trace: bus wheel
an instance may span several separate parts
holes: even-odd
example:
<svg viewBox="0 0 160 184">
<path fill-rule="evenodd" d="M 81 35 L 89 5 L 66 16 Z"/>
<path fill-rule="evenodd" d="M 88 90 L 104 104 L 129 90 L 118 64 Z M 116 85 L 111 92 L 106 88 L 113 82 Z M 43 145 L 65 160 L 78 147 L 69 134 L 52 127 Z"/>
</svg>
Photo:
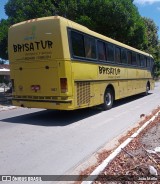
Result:
<svg viewBox="0 0 160 184">
<path fill-rule="evenodd" d="M 103 110 L 108 110 L 112 108 L 113 104 L 113 100 L 114 96 L 113 95 L 113 91 L 109 88 L 107 89 L 106 90 L 104 96 L 104 103 L 102 105 Z"/>
<path fill-rule="evenodd" d="M 145 95 L 148 95 L 149 93 L 150 88 L 149 83 L 147 83 L 146 88 Z"/>
</svg>

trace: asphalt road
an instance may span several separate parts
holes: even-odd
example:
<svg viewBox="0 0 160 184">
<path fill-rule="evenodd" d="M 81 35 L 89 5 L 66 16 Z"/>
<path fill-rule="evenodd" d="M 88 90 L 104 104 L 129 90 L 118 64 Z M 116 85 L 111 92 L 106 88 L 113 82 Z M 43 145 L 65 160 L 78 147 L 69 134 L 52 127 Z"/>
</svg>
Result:
<svg viewBox="0 0 160 184">
<path fill-rule="evenodd" d="M 3 175 L 59 175 L 67 173 L 72 170 L 83 161 L 95 152 L 105 144 L 110 141 L 115 137 L 121 134 L 136 123 L 140 118 L 141 113 L 148 114 L 160 104 L 160 83 L 156 83 L 155 89 L 147 96 L 137 95 L 132 97 L 117 101 L 112 109 L 104 112 L 94 108 L 66 112 L 62 111 L 55 111 L 40 109 L 35 109 L 19 108 L 0 112 L 0 174 Z"/>
</svg>

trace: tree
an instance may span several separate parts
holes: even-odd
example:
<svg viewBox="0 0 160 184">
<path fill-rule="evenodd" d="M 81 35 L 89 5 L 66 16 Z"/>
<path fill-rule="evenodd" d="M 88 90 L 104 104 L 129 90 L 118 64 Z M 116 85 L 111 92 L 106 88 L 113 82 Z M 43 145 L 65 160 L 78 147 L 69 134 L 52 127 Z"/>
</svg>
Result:
<svg viewBox="0 0 160 184">
<path fill-rule="evenodd" d="M 6 20 L 2 19 L 1 21 L 0 19 L 0 58 L 4 59 L 2 60 L 7 60 L 8 58 L 8 53 L 7 49 L 8 41 L 8 28 L 13 24 L 26 20 L 46 16 L 50 16 L 55 14 L 56 9 L 54 5 L 55 4 L 56 5 L 53 0 L 24 0 L 26 1 L 20 0 L 9 0 L 5 6 L 5 11 L 8 16 L 8 19 Z"/>
<path fill-rule="evenodd" d="M 99 33 L 105 35 L 114 39 L 142 50 L 147 49 L 151 42 L 148 39 L 147 27 L 143 19 L 140 15 L 137 8 L 133 3 L 133 0 L 71 0 L 24 0 L 9 0 L 5 7 L 6 14 L 8 15 L 8 20 L 1 20 L 0 27 L 0 31 L 3 30 L 0 36 L 0 58 L 7 59 L 7 30 L 10 25 L 26 20 L 41 17 L 56 15 L 62 16 L 86 26 L 90 29 Z"/>
<path fill-rule="evenodd" d="M 124 43 L 128 44 L 139 49 L 143 49 L 143 48 L 147 43 L 146 32 L 146 28 L 143 20 L 139 14 L 137 9 L 131 0 L 89 0 L 83 1 L 85 0 L 70 0 L 66 1 L 64 0 L 59 2 L 58 12 L 59 14 L 79 23 L 97 32 L 117 40 Z"/>
<path fill-rule="evenodd" d="M 8 53 L 7 49 L 8 45 L 8 33 L 9 21 L 7 20 L 2 19 L 1 21 L 0 19 L 0 58 L 2 58 L 1 61 L 1 63 L 3 63 L 5 62 L 3 61 L 8 59 Z"/>
<path fill-rule="evenodd" d="M 53 0 L 24 0 L 26 1 L 20 0 L 9 0 L 7 4 L 5 5 L 5 9 L 6 13 L 11 20 L 12 24 L 26 20 L 32 19 L 35 18 L 43 17 L 48 16 L 52 16 L 56 10 L 56 9 L 54 5 Z"/>
<path fill-rule="evenodd" d="M 158 44 L 156 48 L 154 53 L 151 54 L 154 56 L 155 60 L 155 76 L 157 79 L 160 75 L 160 41 L 158 41 Z"/>
<path fill-rule="evenodd" d="M 148 42 L 148 44 L 146 46 L 145 51 L 149 53 L 154 56 L 155 62 L 155 77 L 158 77 L 160 74 L 160 42 L 158 40 L 158 28 L 152 19 L 143 17 L 143 19 L 145 23 L 146 29 L 148 31 L 146 31 Z"/>
<path fill-rule="evenodd" d="M 146 46 L 145 50 L 153 55 L 157 58 L 157 54 L 159 54 L 156 52 L 160 52 L 156 49 L 158 49 L 158 28 L 152 19 L 147 18 L 143 17 L 144 22 L 146 27 L 146 32 L 148 43 Z"/>
</svg>

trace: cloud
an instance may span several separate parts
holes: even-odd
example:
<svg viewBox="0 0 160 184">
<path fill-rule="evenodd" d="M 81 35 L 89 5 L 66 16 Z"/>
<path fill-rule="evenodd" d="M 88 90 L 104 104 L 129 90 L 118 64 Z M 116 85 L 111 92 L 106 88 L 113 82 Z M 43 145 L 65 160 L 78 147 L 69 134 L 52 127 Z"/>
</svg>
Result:
<svg viewBox="0 0 160 184">
<path fill-rule="evenodd" d="M 148 4 L 152 4 L 158 2 L 160 2 L 160 0 L 134 0 L 134 3 L 141 4 L 141 5 Z"/>
</svg>

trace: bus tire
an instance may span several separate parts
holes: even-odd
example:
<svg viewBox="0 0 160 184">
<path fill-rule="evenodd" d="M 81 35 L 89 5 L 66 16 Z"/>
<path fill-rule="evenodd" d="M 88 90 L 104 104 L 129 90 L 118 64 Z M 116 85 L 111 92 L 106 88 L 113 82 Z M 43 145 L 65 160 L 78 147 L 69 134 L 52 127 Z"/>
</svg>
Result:
<svg viewBox="0 0 160 184">
<path fill-rule="evenodd" d="M 150 84 L 148 82 L 146 85 L 146 90 L 144 94 L 147 96 L 149 93 L 150 88 Z"/>
<path fill-rule="evenodd" d="M 104 110 L 108 110 L 112 108 L 113 104 L 114 97 L 112 89 L 108 88 L 108 90 L 107 88 L 104 94 L 104 103 L 102 105 L 102 109 Z"/>
</svg>

